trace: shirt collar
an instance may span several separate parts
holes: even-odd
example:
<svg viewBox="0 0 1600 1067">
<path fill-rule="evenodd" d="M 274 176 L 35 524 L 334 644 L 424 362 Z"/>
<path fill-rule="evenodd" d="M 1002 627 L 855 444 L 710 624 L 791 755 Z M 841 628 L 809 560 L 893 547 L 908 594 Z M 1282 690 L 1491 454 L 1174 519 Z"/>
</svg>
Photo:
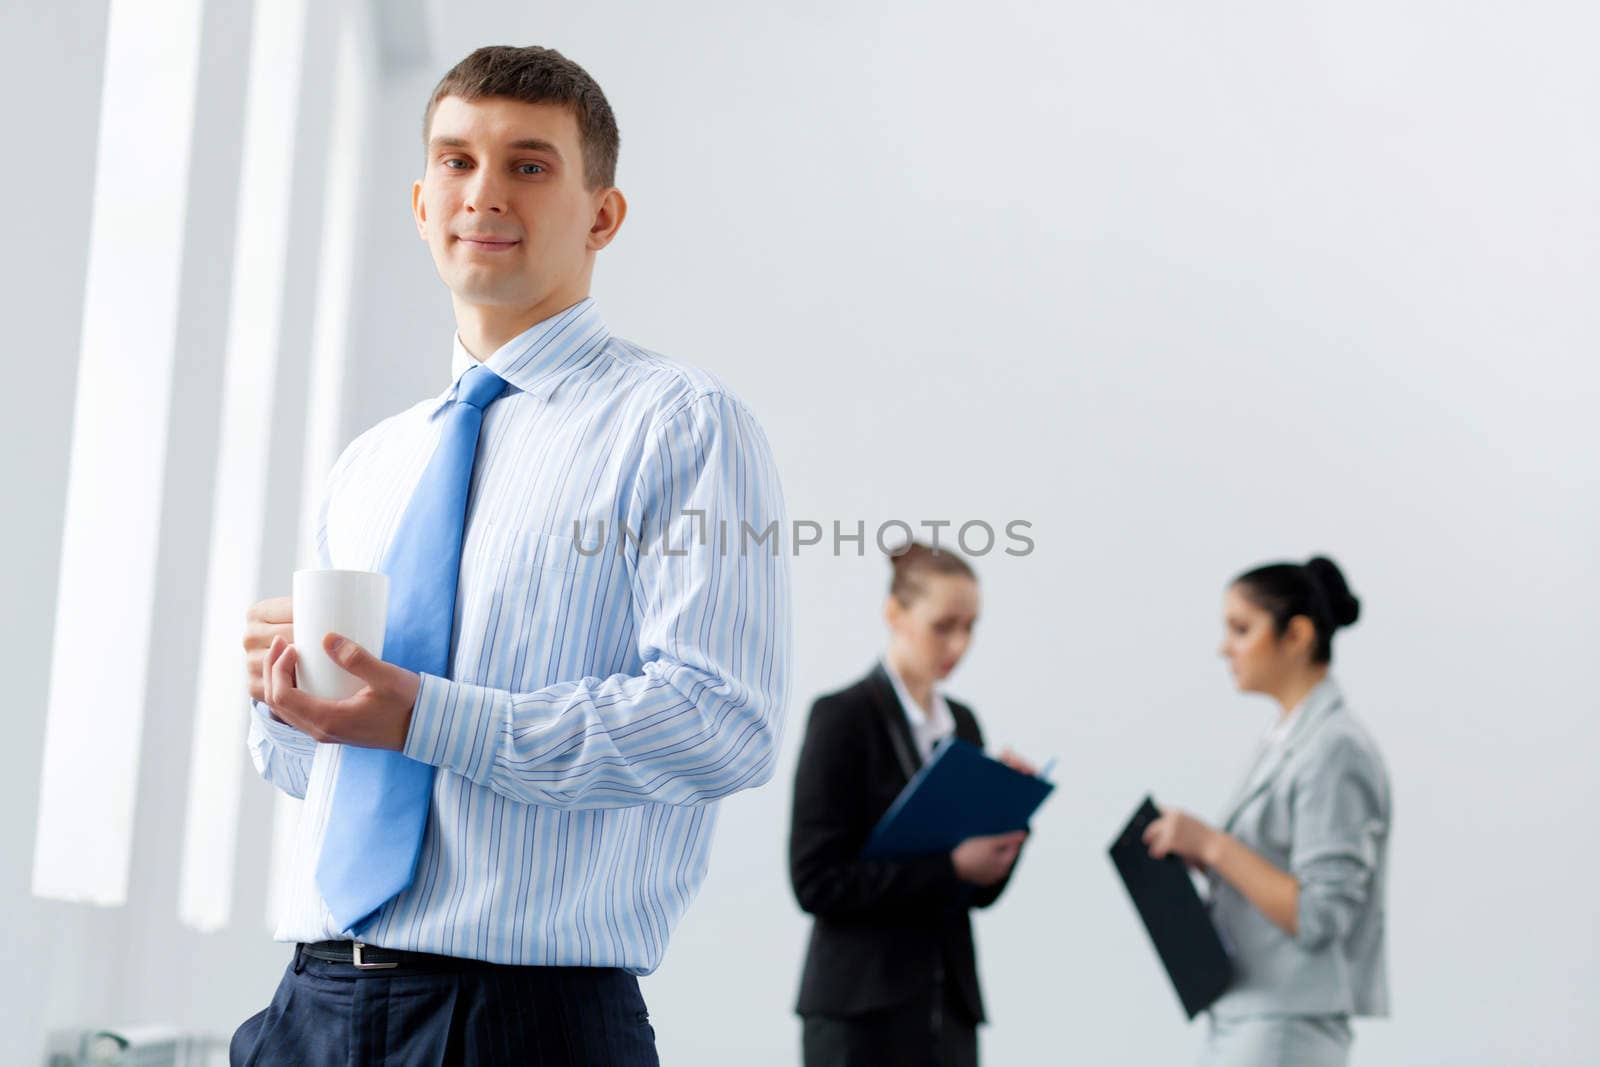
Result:
<svg viewBox="0 0 1600 1067">
<path fill-rule="evenodd" d="M 1290 713 L 1280 718 L 1267 733 L 1266 741 L 1268 748 L 1275 748 L 1281 745 L 1305 723 L 1315 720 L 1334 705 L 1342 702 L 1342 692 L 1330 672 L 1314 687 Z"/>
<path fill-rule="evenodd" d="M 912 697 L 900 678 L 884 656 L 882 663 L 901 704 L 902 709 L 915 732 L 927 732 L 937 737 L 954 730 L 954 719 L 940 690 L 935 685 L 930 692 L 931 714 L 925 713 Z"/>
<path fill-rule="evenodd" d="M 586 298 L 571 307 L 536 324 L 507 342 L 481 362 L 517 390 L 546 401 L 568 373 L 591 360 L 611 336 L 592 298 Z M 430 420 L 454 400 L 461 376 L 479 362 L 464 348 L 457 333 L 453 338 L 452 383 L 436 399 L 429 413 Z"/>
</svg>

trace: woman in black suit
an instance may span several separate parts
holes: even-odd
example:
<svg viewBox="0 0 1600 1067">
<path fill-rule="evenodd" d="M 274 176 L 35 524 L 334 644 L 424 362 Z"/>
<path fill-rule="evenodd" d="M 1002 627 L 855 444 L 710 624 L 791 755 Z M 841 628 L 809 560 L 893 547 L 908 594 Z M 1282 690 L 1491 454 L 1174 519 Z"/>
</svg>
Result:
<svg viewBox="0 0 1600 1067">
<path fill-rule="evenodd" d="M 800 906 L 815 917 L 798 999 L 805 1067 L 976 1065 L 978 1024 L 985 1021 L 968 911 L 992 904 L 1004 889 L 1024 836 L 1022 832 L 966 840 L 950 853 L 893 861 L 862 861 L 859 856 L 871 830 L 940 739 L 950 734 L 981 747 L 982 734 L 969 707 L 945 697 L 936 685 L 954 669 L 969 645 L 979 610 L 978 584 L 969 565 L 955 554 L 916 543 L 891 560 L 894 572 L 885 614 L 890 633 L 887 653 L 864 679 L 814 702 L 796 773 L 790 844 L 790 876 Z M 1034 769 L 1007 752 L 1002 758 L 1027 774 Z"/>
</svg>

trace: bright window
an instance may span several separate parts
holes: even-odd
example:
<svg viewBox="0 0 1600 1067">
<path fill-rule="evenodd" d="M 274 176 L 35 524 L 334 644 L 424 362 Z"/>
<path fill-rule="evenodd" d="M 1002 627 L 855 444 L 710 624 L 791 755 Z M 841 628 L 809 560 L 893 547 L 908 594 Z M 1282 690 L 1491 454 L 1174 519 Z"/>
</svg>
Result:
<svg viewBox="0 0 1600 1067">
<path fill-rule="evenodd" d="M 202 0 L 110 0 L 77 389 L 75 401 L 32 884 L 39 896 L 104 905 L 121 905 L 126 898 L 151 631 L 197 69 Z"/>
<path fill-rule="evenodd" d="M 244 608 L 257 599 L 283 302 L 307 8 L 304 0 L 257 0 L 245 109 L 237 222 L 208 571 L 199 662 L 187 816 L 180 884 L 179 917 L 198 930 L 213 930 L 227 924 L 231 910 L 240 791 L 248 713 L 240 646 Z"/>
</svg>

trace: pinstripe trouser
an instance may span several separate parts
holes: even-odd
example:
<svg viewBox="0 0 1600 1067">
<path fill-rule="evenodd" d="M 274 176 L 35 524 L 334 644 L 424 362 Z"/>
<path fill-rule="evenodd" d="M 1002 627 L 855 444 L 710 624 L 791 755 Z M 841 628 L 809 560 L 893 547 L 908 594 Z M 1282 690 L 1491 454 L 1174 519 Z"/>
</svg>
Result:
<svg viewBox="0 0 1600 1067">
<path fill-rule="evenodd" d="M 297 951 L 269 1007 L 246 1021 L 234 1035 L 229 1052 L 232 1066 L 293 1064 L 297 1067 L 439 1067 L 456 1064 L 579 1067 L 601 1064 L 623 1067 L 659 1067 L 652 1028 L 636 978 L 623 970 L 602 968 L 491 966 L 464 961 L 462 970 L 405 967 L 364 971 L 347 964 L 318 960 Z"/>
</svg>

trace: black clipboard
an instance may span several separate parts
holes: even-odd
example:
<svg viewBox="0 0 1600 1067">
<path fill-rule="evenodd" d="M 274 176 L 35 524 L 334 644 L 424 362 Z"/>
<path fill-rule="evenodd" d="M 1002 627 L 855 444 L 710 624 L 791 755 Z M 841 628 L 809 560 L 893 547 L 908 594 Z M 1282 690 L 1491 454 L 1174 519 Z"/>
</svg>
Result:
<svg viewBox="0 0 1600 1067">
<path fill-rule="evenodd" d="M 1109 849 L 1110 857 L 1128 892 L 1189 1019 L 1213 1004 L 1231 984 L 1234 974 L 1231 960 L 1181 857 L 1169 856 L 1159 860 L 1152 858 L 1141 838 L 1146 828 L 1160 816 L 1152 800 L 1148 795 Z"/>
</svg>

